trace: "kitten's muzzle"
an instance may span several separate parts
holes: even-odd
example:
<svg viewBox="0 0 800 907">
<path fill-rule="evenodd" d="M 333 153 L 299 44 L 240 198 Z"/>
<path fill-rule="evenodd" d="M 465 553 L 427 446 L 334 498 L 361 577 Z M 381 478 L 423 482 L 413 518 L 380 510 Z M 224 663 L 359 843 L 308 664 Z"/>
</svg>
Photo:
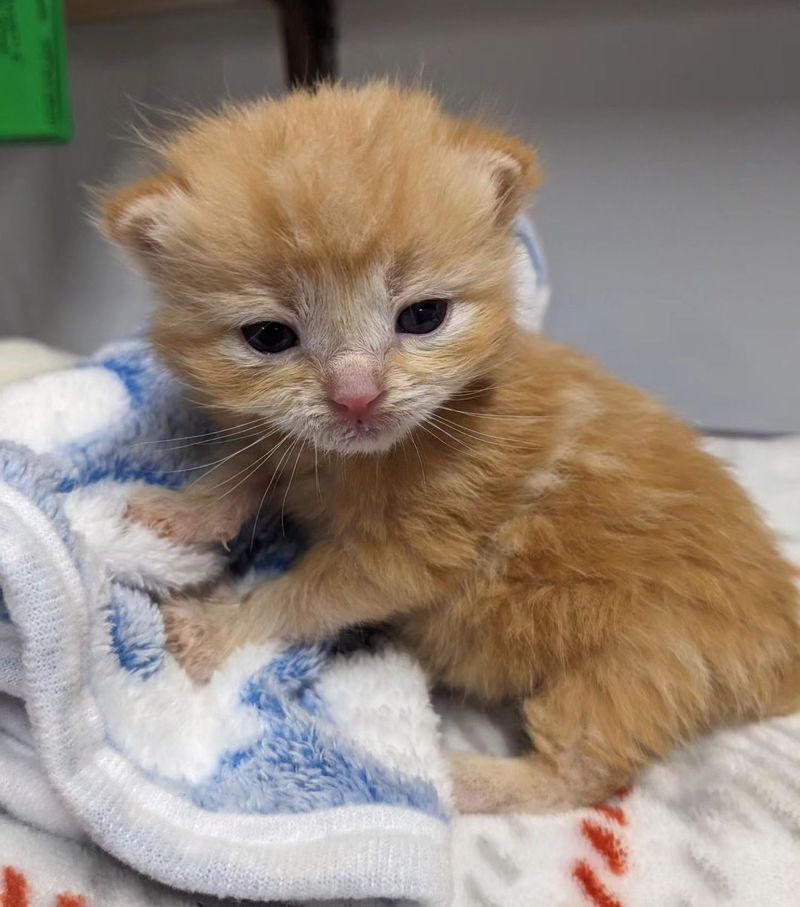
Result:
<svg viewBox="0 0 800 907">
<path fill-rule="evenodd" d="M 330 394 L 329 401 L 332 407 L 337 413 L 348 421 L 357 422 L 365 422 L 370 418 L 379 402 L 384 396 L 384 392 L 376 387 L 358 392 Z"/>
<path fill-rule="evenodd" d="M 373 416 L 379 402 L 385 395 L 381 372 L 376 361 L 364 357 L 349 355 L 336 360 L 330 373 L 327 390 L 328 401 L 335 413 L 349 422 L 363 423 Z"/>
</svg>

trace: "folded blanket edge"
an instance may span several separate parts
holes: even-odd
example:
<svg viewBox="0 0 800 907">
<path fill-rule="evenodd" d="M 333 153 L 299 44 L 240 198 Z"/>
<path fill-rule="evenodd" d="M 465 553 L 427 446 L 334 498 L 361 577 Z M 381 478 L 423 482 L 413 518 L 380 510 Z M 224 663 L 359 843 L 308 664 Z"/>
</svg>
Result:
<svg viewBox="0 0 800 907">
<path fill-rule="evenodd" d="M 20 489 L 0 480 L 0 527 L 8 543 L 0 545 L 0 575 L 7 574 L 26 535 L 30 548 L 42 552 L 35 579 L 50 596 L 43 606 L 51 619 L 36 618 L 37 627 L 31 627 L 28 615 L 17 611 L 13 582 L 5 603 L 22 634 L 22 666 L 49 664 L 51 668 L 37 672 L 48 680 L 43 684 L 23 684 L 35 738 L 51 783 L 96 843 L 125 862 L 170 886 L 214 896 L 244 898 L 397 897 L 414 899 L 432 907 L 449 904 L 450 878 L 445 871 L 450 834 L 446 821 L 412 810 L 388 806 L 348 806 L 305 814 L 236 816 L 241 832 L 237 857 L 227 857 L 223 868 L 219 856 L 219 840 L 231 841 L 231 815 L 213 815 L 172 798 L 159 788 L 152 792 L 158 831 L 151 825 L 136 838 L 122 816 L 142 807 L 141 786 L 151 783 L 124 764 L 128 783 L 98 784 L 98 772 L 117 756 L 104 738 L 90 739 L 101 723 L 95 704 L 84 697 L 82 721 L 65 706 L 65 692 L 51 700 L 66 671 L 74 680 L 89 668 L 85 652 L 72 645 L 70 664 L 56 658 L 61 642 L 60 626 L 66 618 L 87 623 L 85 582 L 56 526 Z M 209 847 L 204 853 L 187 851 L 183 837 L 190 827 L 195 845 L 204 837 Z M 308 874 L 309 864 L 334 867 L 329 875 Z M 254 832 L 269 825 L 272 840 L 258 840 Z M 295 841 L 297 856 L 287 861 L 286 849 Z M 131 795 L 128 805 L 120 801 L 120 790 Z M 153 852 L 160 853 L 163 859 L 153 862 Z M 193 812 L 179 821 L 180 812 Z M 64 596 L 73 600 L 65 609 Z"/>
</svg>

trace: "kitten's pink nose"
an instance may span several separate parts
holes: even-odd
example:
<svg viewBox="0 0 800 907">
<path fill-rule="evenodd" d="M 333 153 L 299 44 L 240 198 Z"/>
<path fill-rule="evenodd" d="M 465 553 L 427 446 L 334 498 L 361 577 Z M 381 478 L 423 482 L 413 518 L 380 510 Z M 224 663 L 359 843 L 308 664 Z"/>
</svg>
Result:
<svg viewBox="0 0 800 907">
<path fill-rule="evenodd" d="M 350 422 L 363 422 L 373 415 L 376 405 L 383 395 L 383 370 L 379 361 L 373 357 L 355 353 L 344 353 L 334 358 L 330 363 L 327 378 L 327 395 L 331 407 L 341 417 Z"/>
<path fill-rule="evenodd" d="M 348 419 L 355 421 L 362 421 L 368 418 L 382 394 L 381 389 L 372 383 L 367 386 L 363 385 L 351 387 L 344 386 L 333 390 L 330 394 L 330 400 L 334 408 Z"/>
</svg>

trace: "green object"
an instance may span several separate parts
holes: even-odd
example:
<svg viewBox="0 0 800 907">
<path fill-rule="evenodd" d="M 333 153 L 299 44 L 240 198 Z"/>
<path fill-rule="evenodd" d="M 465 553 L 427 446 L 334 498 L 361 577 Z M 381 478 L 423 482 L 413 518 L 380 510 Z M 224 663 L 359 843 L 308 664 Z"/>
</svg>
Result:
<svg viewBox="0 0 800 907">
<path fill-rule="evenodd" d="M 67 83 L 65 27 L 61 0 L 0 0 L 0 141 L 70 141 L 73 130 Z"/>
</svg>

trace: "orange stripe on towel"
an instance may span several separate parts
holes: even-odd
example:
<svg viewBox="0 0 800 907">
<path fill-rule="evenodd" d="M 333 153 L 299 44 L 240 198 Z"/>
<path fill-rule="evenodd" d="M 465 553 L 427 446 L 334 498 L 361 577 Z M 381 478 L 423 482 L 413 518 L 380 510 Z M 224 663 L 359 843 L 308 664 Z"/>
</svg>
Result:
<svg viewBox="0 0 800 907">
<path fill-rule="evenodd" d="M 610 870 L 617 875 L 623 875 L 627 869 L 627 852 L 619 839 L 614 832 L 586 818 L 581 825 L 581 831 L 583 835 L 602 858 Z"/>
<path fill-rule="evenodd" d="M 27 881 L 24 875 L 12 867 L 7 866 L 3 868 L 3 877 L 4 889 L 0 897 L 0 903 L 1 907 L 28 907 L 29 902 L 28 895 L 29 894 Z"/>
<path fill-rule="evenodd" d="M 589 864 L 580 859 L 575 865 L 572 873 L 573 877 L 580 887 L 587 898 L 597 907 L 622 907 L 621 902 L 602 884 Z"/>
<path fill-rule="evenodd" d="M 603 804 L 594 807 L 595 811 L 605 816 L 622 826 L 626 826 L 628 822 L 625 812 L 619 807 Z"/>
</svg>

